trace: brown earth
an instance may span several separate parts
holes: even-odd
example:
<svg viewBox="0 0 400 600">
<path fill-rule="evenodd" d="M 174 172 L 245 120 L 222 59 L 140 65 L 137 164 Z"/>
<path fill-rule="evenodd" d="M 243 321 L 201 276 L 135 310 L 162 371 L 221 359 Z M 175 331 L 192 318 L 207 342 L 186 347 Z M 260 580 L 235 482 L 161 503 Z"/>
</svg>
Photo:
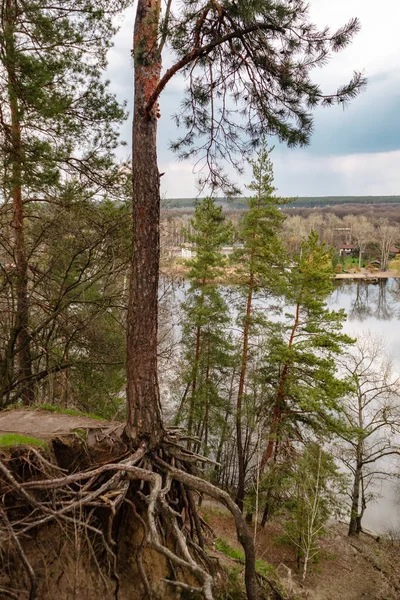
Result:
<svg viewBox="0 0 400 600">
<path fill-rule="evenodd" d="M 311 600 L 400 600 L 400 543 L 380 538 L 378 542 L 373 536 L 365 534 L 352 538 L 347 537 L 347 525 L 335 522 L 330 525 L 328 533 L 321 542 L 321 556 L 318 563 L 314 563 L 304 585 L 297 570 L 294 549 L 278 540 L 282 533 L 282 527 L 278 519 L 266 524 L 264 530 L 258 526 L 256 548 L 258 558 L 272 565 L 285 577 L 289 568 L 291 573 L 292 586 L 286 578 L 281 579 L 287 591 L 292 587 L 292 598 L 299 598 Z M 223 508 L 207 502 L 203 509 L 203 514 L 215 532 L 216 536 L 228 542 L 231 547 L 240 550 L 235 538 L 234 527 L 231 517 Z"/>
<path fill-rule="evenodd" d="M 77 508 L 69 522 L 64 521 L 45 523 L 22 537 L 22 549 L 33 569 L 37 582 L 36 600 L 129 600 L 148 600 L 138 566 L 137 553 L 141 551 L 143 567 L 154 591 L 153 600 L 178 600 L 181 596 L 180 590 L 167 582 L 175 577 L 167 560 L 150 547 L 141 549 L 144 535 L 143 525 L 147 507 L 137 497 L 134 485 L 129 494 L 129 502 L 119 511 L 110 528 L 110 513 L 102 506 L 84 511 Z M 47 444 L 40 452 L 48 462 L 47 466 L 61 470 L 58 476 L 107 463 L 126 454 L 127 448 L 121 439 L 123 424 L 93 418 L 83 415 L 71 415 L 42 410 L 14 409 L 0 413 L 0 434 L 12 433 L 44 440 Z M 16 548 L 0 517 L 0 600 L 8 598 L 28 600 L 31 584 Z M 13 447 L 0 447 L 0 457 L 13 477 L 22 482 L 35 478 L 35 449 L 22 443 Z M 12 521 L 23 523 L 31 511 L 19 494 L 14 494 L 7 478 L 0 476 L 0 507 Z M 103 539 L 113 546 L 116 558 L 114 566 L 106 551 Z M 191 575 L 179 569 L 178 578 L 193 584 Z M 106 535 L 102 538 L 83 526 L 84 521 Z M 37 501 L 41 499 L 41 492 L 32 492 Z M 134 503 L 138 504 L 134 513 L 131 507 Z"/>
<path fill-rule="evenodd" d="M 304 584 L 297 571 L 294 550 L 289 546 L 278 541 L 283 527 L 278 520 L 273 520 L 263 529 L 257 527 L 256 556 L 277 569 L 288 592 L 287 598 L 315 600 L 400 600 L 400 543 L 382 539 L 376 541 L 372 536 L 362 535 L 358 538 L 346 537 L 346 525 L 335 523 L 329 527 L 329 534 L 321 541 L 322 551 L 320 561 L 312 565 L 311 571 Z M 102 552 L 95 557 L 94 546 L 99 540 L 89 540 L 81 531 L 56 524 L 52 524 L 36 531 L 34 536 L 26 538 L 24 547 L 37 573 L 40 584 L 38 600 L 66 600 L 72 599 L 93 600 L 114 600 L 117 583 L 108 570 L 104 570 L 105 556 Z M 110 454 L 123 454 L 124 448 L 118 440 L 122 425 L 90 418 L 42 411 L 17 409 L 0 413 L 0 433 L 17 433 L 52 441 L 53 456 L 60 467 L 75 471 L 77 456 L 82 467 L 109 460 Z M 139 523 L 127 507 L 118 518 L 116 535 L 120 584 L 119 600 L 145 600 L 137 567 L 136 556 L 143 534 Z M 231 515 L 218 504 L 208 501 L 203 503 L 202 512 L 205 519 L 213 529 L 216 537 L 227 541 L 231 547 L 242 550 L 236 539 L 235 528 Z M 11 597 L 2 594 L 2 586 L 16 590 L 16 598 L 28 598 L 22 583 L 25 578 L 20 562 L 4 545 L 0 554 L 0 598 Z M 160 580 L 170 575 L 168 565 L 150 549 L 146 549 L 142 559 L 149 577 L 158 587 L 157 600 L 180 598 L 178 591 Z M 212 556 L 221 560 L 225 567 L 242 571 L 242 566 L 215 549 L 214 540 L 209 536 L 208 545 Z M 82 429 L 87 431 L 85 454 L 78 457 L 81 441 L 74 441 L 77 437 L 74 432 Z M 21 448 L 11 458 L 18 469 L 25 451 Z M 91 515 L 98 527 L 106 516 L 101 513 Z M 23 519 L 24 505 L 12 508 L 20 511 Z M 105 521 L 102 526 L 108 528 Z M 290 571 L 290 582 L 287 576 Z"/>
</svg>

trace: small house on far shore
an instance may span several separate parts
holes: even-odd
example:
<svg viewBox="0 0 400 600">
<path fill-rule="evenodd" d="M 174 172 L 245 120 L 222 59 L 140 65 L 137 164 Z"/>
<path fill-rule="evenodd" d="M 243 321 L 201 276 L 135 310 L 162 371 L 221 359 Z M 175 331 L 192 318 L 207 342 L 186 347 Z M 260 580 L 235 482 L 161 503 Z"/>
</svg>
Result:
<svg viewBox="0 0 400 600">
<path fill-rule="evenodd" d="M 341 244 L 339 247 L 339 253 L 341 256 L 344 255 L 348 256 L 354 254 L 352 253 L 356 250 L 356 246 L 351 244 Z"/>
</svg>

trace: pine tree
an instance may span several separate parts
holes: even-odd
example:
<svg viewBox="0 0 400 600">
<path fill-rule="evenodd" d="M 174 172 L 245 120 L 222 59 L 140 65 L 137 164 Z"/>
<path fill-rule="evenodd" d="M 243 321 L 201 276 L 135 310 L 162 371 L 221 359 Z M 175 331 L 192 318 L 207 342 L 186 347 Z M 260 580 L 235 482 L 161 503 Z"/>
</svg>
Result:
<svg viewBox="0 0 400 600">
<path fill-rule="evenodd" d="M 0 131 L 2 142 L 0 154 L 4 206 L 11 205 L 12 219 L 9 252 L 15 265 L 15 294 L 17 301 L 14 321 L 9 338 L 0 358 L 0 380 L 8 385 L 13 368 L 14 358 L 18 357 L 22 399 L 25 404 L 33 403 L 34 396 L 32 371 L 29 294 L 29 262 L 30 250 L 26 242 L 27 207 L 34 202 L 48 202 L 57 197 L 57 191 L 67 177 L 75 177 L 95 195 L 101 186 L 108 185 L 115 176 L 112 153 L 117 144 L 118 137 L 114 126 L 122 120 L 124 112 L 109 92 L 102 76 L 115 27 L 112 22 L 114 15 L 127 4 L 122 0 L 79 0 L 52 1 L 48 0 L 4 0 L 2 4 L 3 19 L 0 34 L 0 100 L 2 108 Z"/>
<path fill-rule="evenodd" d="M 232 364 L 232 346 L 227 331 L 230 321 L 229 310 L 217 280 L 223 276 L 226 261 L 221 252 L 221 247 L 229 241 L 232 235 L 232 228 L 225 220 L 221 207 L 218 207 L 213 199 L 205 198 L 196 206 L 195 216 L 190 223 L 190 230 L 187 234 L 188 239 L 193 245 L 196 257 L 186 262 L 189 267 L 188 277 L 190 285 L 184 305 L 183 345 L 185 349 L 186 367 L 187 373 L 185 379 L 188 390 L 188 412 L 187 423 L 189 436 L 195 432 L 203 443 L 204 451 L 207 455 L 210 435 L 210 423 L 213 422 L 213 431 L 216 435 L 218 429 L 217 424 L 222 425 L 225 402 L 221 394 L 221 380 L 227 375 Z"/>
<path fill-rule="evenodd" d="M 176 121 L 187 131 L 173 146 L 181 157 L 197 157 L 205 166 L 204 175 L 211 185 L 231 190 L 235 187 L 227 177 L 221 163 L 227 160 L 240 169 L 254 147 L 264 135 L 274 134 L 291 146 L 308 143 L 312 129 L 311 109 L 320 104 L 343 104 L 359 93 L 366 81 L 358 72 L 348 84 L 327 95 L 311 79 L 311 69 L 324 63 L 330 54 L 347 46 L 360 27 L 356 18 L 333 34 L 327 29 L 320 31 L 310 22 L 307 3 L 302 0 L 215 2 L 193 0 L 175 5 L 168 1 L 164 19 L 161 14 L 162 0 L 138 0 L 134 34 L 134 104 L 132 148 L 133 172 L 133 251 L 127 341 L 127 394 L 128 410 L 127 435 L 134 439 L 144 437 L 156 444 L 163 436 L 159 390 L 157 378 L 157 307 L 159 256 L 160 177 L 157 165 L 157 122 L 160 115 L 158 103 L 160 95 L 177 73 L 188 74 L 189 88 Z M 168 45 L 172 55 L 171 66 L 162 73 L 162 54 Z"/>
<path fill-rule="evenodd" d="M 158 292 L 160 249 L 159 227 L 160 219 L 160 175 L 157 165 L 157 122 L 160 115 L 158 103 L 162 92 L 177 73 L 187 74 L 190 84 L 181 121 L 187 132 L 175 146 L 182 158 L 197 155 L 206 164 L 210 184 L 233 190 L 219 163 L 227 158 L 241 168 L 240 158 L 248 158 L 249 152 L 265 134 L 274 133 L 290 145 L 307 144 L 312 128 L 311 108 L 319 104 L 343 103 L 356 95 L 365 83 L 362 75 L 356 74 L 348 85 L 327 96 L 311 81 L 310 72 L 313 67 L 324 63 L 331 52 L 345 47 L 359 28 L 356 19 L 332 35 L 328 30 L 318 31 L 309 21 L 307 5 L 302 1 L 213 2 L 194 0 L 178 4 L 167 1 L 165 19 L 161 18 L 161 0 L 137 0 L 134 36 L 134 105 L 132 143 L 133 225 L 133 248 L 127 326 L 127 415 L 126 435 L 137 444 L 143 443 L 152 448 L 158 447 L 166 436 L 162 418 L 157 371 Z M 245 582 L 248 600 L 256 600 L 258 594 L 255 573 L 255 556 L 253 543 L 236 508 L 229 505 L 235 516 L 238 534 L 246 554 Z M 168 43 L 172 52 L 171 66 L 162 73 L 162 53 Z M 209 581 L 204 578 L 204 593 L 211 597 L 207 587 Z M 204 489 L 204 484 L 197 481 L 198 487 Z"/>
<path fill-rule="evenodd" d="M 284 293 L 283 321 L 270 324 L 270 342 L 266 348 L 268 366 L 264 374 L 276 391 L 267 418 L 269 434 L 260 467 L 261 474 L 269 461 L 276 462 L 290 440 L 301 439 L 307 430 L 327 433 L 340 425 L 340 400 L 349 389 L 349 383 L 341 378 L 337 371 L 337 359 L 353 340 L 342 332 L 342 324 L 346 317 L 345 312 L 329 310 L 326 299 L 332 289 L 332 255 L 327 246 L 319 241 L 317 234 L 312 232 L 302 245 L 300 254 L 293 258 L 290 269 L 286 273 L 286 286 Z M 264 515 L 264 521 L 271 507 L 267 504 Z"/>
<path fill-rule="evenodd" d="M 239 311 L 238 323 L 242 333 L 241 365 L 240 369 L 236 410 L 236 426 L 238 465 L 238 477 L 237 502 L 242 511 L 245 491 L 245 454 L 243 445 L 242 414 L 249 358 L 249 344 L 252 337 L 258 334 L 266 322 L 260 311 L 255 311 L 254 302 L 258 293 L 278 292 L 281 284 L 281 275 L 284 263 L 283 250 L 278 233 L 284 219 L 279 207 L 284 201 L 280 198 L 274 196 L 273 177 L 273 169 L 267 148 L 263 148 L 256 159 L 251 162 L 253 170 L 253 181 L 248 188 L 256 194 L 248 200 L 248 209 L 239 224 L 238 239 L 240 246 L 233 255 L 233 260 L 237 263 L 236 274 L 240 286 Z"/>
</svg>

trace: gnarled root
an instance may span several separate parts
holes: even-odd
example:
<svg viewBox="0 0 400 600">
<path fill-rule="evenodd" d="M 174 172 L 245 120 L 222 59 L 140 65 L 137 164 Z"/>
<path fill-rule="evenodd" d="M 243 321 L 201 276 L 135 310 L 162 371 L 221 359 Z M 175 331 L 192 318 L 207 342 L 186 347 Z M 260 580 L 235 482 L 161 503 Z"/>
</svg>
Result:
<svg viewBox="0 0 400 600">
<path fill-rule="evenodd" d="M 143 442 L 136 451 L 123 459 L 76 473 L 59 476 L 60 471 L 36 451 L 34 455 L 35 478 L 22 482 L 4 461 L 0 461 L 1 486 L 0 523 L 0 534 L 13 544 L 29 578 L 30 584 L 29 600 L 36 600 L 38 581 L 23 548 L 23 537 L 44 524 L 56 521 L 60 524 L 79 526 L 86 531 L 87 538 L 97 536 L 106 552 L 116 584 L 116 598 L 118 594 L 119 583 L 115 540 L 113 536 L 115 517 L 124 505 L 131 508 L 134 516 L 143 530 L 143 538 L 137 549 L 136 562 L 146 596 L 149 600 L 153 598 L 150 581 L 142 560 L 142 553 L 147 545 L 166 558 L 174 575 L 174 580 L 165 580 L 171 585 L 202 594 L 205 600 L 214 600 L 213 587 L 213 565 L 206 553 L 201 520 L 197 512 L 193 492 L 207 495 L 225 505 L 234 517 L 239 541 L 245 552 L 245 581 L 248 600 L 257 600 L 259 591 L 255 569 L 255 554 L 253 541 L 242 514 L 228 494 L 192 472 L 196 461 L 204 463 L 207 459 L 186 451 L 170 433 L 157 450 L 149 449 Z M 108 510 L 109 517 L 107 527 L 96 527 L 87 515 L 101 508 Z M 12 499 L 23 499 L 28 508 L 21 519 L 20 513 L 13 520 Z M 191 574 L 191 581 L 180 581 L 177 572 Z M 134 498 L 146 508 L 140 515 Z M 168 533 L 168 540 L 161 535 L 165 529 Z M 188 520 L 190 527 L 185 527 Z"/>
</svg>

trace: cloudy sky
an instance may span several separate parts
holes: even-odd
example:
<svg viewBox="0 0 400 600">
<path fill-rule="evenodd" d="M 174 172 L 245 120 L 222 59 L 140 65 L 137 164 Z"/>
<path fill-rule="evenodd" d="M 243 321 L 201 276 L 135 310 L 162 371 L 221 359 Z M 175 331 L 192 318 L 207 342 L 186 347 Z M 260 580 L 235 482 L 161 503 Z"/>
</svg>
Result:
<svg viewBox="0 0 400 600">
<path fill-rule="evenodd" d="M 398 31 L 400 20 L 400 2 L 396 0 L 380 0 L 378 11 L 376 3 L 369 0 L 310 0 L 311 15 L 314 22 L 320 26 L 329 25 L 332 29 L 340 26 L 355 15 L 361 20 L 362 29 L 348 48 L 333 57 L 328 65 L 314 72 L 314 79 L 327 94 L 349 80 L 354 69 L 364 71 L 369 81 L 367 89 L 344 111 L 339 107 L 318 109 L 315 115 L 315 129 L 310 146 L 304 149 L 288 149 L 282 146 L 277 147 L 273 154 L 275 181 L 280 195 L 287 196 L 360 195 L 400 195 L 400 38 Z M 162 117 L 159 122 L 159 156 L 160 170 L 166 174 L 162 179 L 163 191 L 167 197 L 193 197 L 197 194 L 192 164 L 178 162 L 168 149 L 169 143 L 177 134 L 170 115 L 179 107 L 182 82 L 172 80 L 161 98 Z M 124 16 L 114 47 L 110 53 L 108 74 L 112 90 L 131 107 L 133 73 L 130 55 L 134 14 L 134 9 L 130 9 Z M 130 125 L 127 121 L 122 130 L 122 135 L 129 145 Z M 240 182 L 243 188 L 249 180 L 248 173 Z"/>
</svg>

